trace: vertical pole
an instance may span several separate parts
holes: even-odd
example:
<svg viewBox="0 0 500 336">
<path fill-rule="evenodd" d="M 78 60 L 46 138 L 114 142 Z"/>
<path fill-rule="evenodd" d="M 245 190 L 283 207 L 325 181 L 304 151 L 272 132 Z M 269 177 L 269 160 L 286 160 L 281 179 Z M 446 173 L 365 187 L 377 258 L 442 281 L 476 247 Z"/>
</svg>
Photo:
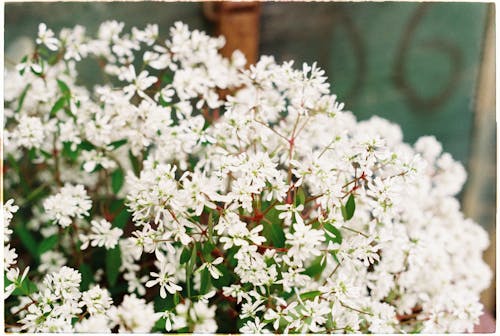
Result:
<svg viewBox="0 0 500 336">
<path fill-rule="evenodd" d="M 207 18 L 216 23 L 216 34 L 225 36 L 226 43 L 221 52 L 224 57 L 230 57 L 234 51 L 238 49 L 243 52 L 247 60 L 247 66 L 256 63 L 258 56 L 259 35 L 260 21 L 260 3 L 252 1 L 230 2 L 226 1 L 220 2 L 208 2 L 204 3 L 204 13 Z"/>
</svg>

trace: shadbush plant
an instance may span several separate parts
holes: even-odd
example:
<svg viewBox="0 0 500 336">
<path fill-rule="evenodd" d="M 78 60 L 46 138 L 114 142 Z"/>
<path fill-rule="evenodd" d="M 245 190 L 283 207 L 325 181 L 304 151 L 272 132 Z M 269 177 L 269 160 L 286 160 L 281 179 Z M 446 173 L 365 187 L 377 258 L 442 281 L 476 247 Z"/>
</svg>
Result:
<svg viewBox="0 0 500 336">
<path fill-rule="evenodd" d="M 246 69 L 244 55 L 236 50 L 228 60 L 217 53 L 224 43 L 224 37 L 212 38 L 179 22 L 171 28 L 169 40 L 160 41 L 157 24 L 125 33 L 123 23 L 111 21 L 102 23 L 95 37 L 89 37 L 82 26 L 62 30 L 57 37 L 43 22 L 39 27 L 35 50 L 5 75 L 4 158 L 4 221 L 5 322 L 8 331 L 51 332 L 207 332 L 350 333 L 456 332 L 471 331 L 482 310 L 478 294 L 490 284 L 491 272 L 481 258 L 489 239 L 484 230 L 462 214 L 456 196 L 467 177 L 464 168 L 442 149 L 435 137 L 423 136 L 412 146 L 404 143 L 400 127 L 378 117 L 359 122 L 331 92 L 324 72 L 314 63 L 295 70 L 293 62 L 278 64 L 268 55 Z M 97 85 L 89 88 L 80 83 L 77 64 L 85 58 L 94 63 Z"/>
</svg>

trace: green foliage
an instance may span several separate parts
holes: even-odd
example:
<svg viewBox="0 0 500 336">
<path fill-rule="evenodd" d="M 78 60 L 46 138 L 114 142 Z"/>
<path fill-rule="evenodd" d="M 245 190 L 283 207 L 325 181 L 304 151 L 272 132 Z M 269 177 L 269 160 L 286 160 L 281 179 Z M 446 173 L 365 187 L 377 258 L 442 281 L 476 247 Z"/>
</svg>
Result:
<svg viewBox="0 0 500 336">
<path fill-rule="evenodd" d="M 276 247 L 282 248 L 285 244 L 285 235 L 282 227 L 281 226 L 281 221 L 278 217 L 279 211 L 274 208 L 267 213 L 266 218 L 270 222 L 264 221 L 263 224 L 263 234 L 267 241 L 272 243 Z"/>
<path fill-rule="evenodd" d="M 326 259 L 325 259 L 322 264 L 322 261 L 324 257 L 323 255 L 320 255 L 313 260 L 309 267 L 307 267 L 303 274 L 307 275 L 313 278 L 319 278 L 319 277 L 325 268 L 326 266 Z"/>
<path fill-rule="evenodd" d="M 123 229 L 128 222 L 130 218 L 130 214 L 126 208 L 123 208 L 113 220 L 112 223 L 114 227 L 119 227 L 117 228 Z"/>
<path fill-rule="evenodd" d="M 304 189 L 301 187 L 300 187 L 296 190 L 295 199 L 295 206 L 297 206 L 301 204 L 305 204 L 305 198 L 306 200 Z"/>
<path fill-rule="evenodd" d="M 60 97 L 53 106 L 50 112 L 50 116 L 53 117 L 55 116 L 58 111 L 62 109 L 66 105 L 67 99 L 66 97 Z"/>
<path fill-rule="evenodd" d="M 57 83 L 59 88 L 63 95 L 63 97 L 69 100 L 71 96 L 71 93 L 69 88 L 67 84 L 63 81 L 59 79 L 57 79 Z"/>
<path fill-rule="evenodd" d="M 212 279 L 211 281 L 214 286 L 219 289 L 220 289 L 225 286 L 229 286 L 232 282 L 232 276 L 229 269 L 223 264 L 220 264 L 215 266 L 222 274 L 218 279 Z"/>
<path fill-rule="evenodd" d="M 194 243 L 189 260 L 186 264 L 186 284 L 188 296 L 189 298 L 191 295 L 191 277 L 193 273 L 194 269 L 196 265 L 197 255 L 197 245 L 195 244 Z"/>
<path fill-rule="evenodd" d="M 118 140 L 110 143 L 109 146 L 111 146 L 113 150 L 115 150 L 120 147 L 126 144 L 127 143 L 127 139 L 121 139 L 123 140 Z"/>
<path fill-rule="evenodd" d="M 82 280 L 80 286 L 81 290 L 84 291 L 88 290 L 91 283 L 92 283 L 93 279 L 93 272 L 91 267 L 87 264 L 84 263 L 80 265 L 79 270 L 82 276 Z"/>
<path fill-rule="evenodd" d="M 20 98 L 19 97 L 19 102 L 18 106 L 16 110 L 16 113 L 20 111 L 22 108 L 26 95 L 28 91 L 31 87 L 31 84 L 28 84 L 22 92 Z"/>
<path fill-rule="evenodd" d="M 324 227 L 325 231 L 325 237 L 327 241 L 331 241 L 335 243 L 341 244 L 342 242 L 342 235 L 340 231 L 330 223 L 325 223 L 323 227 Z"/>
<path fill-rule="evenodd" d="M 185 246 L 181 253 L 180 260 L 180 264 L 184 264 L 188 262 L 190 259 L 191 255 L 191 251 L 186 247 Z"/>
<path fill-rule="evenodd" d="M 72 143 L 70 142 L 64 142 L 63 145 L 62 155 L 66 158 L 73 162 L 76 162 L 79 152 L 78 147 L 76 150 L 72 150 Z"/>
<path fill-rule="evenodd" d="M 38 246 L 38 254 L 39 256 L 55 247 L 58 242 L 59 237 L 60 236 L 56 234 L 51 236 L 50 236 L 41 241 L 41 242 Z"/>
<path fill-rule="evenodd" d="M 201 271 L 200 278 L 200 295 L 206 294 L 210 288 L 211 282 L 211 276 L 207 268 L 206 267 Z"/>
<path fill-rule="evenodd" d="M 322 294 L 321 293 L 320 291 L 310 291 L 300 294 L 301 301 L 302 300 L 312 300 L 316 297 Z"/>
<path fill-rule="evenodd" d="M 119 192 L 122 187 L 124 183 L 124 175 L 123 170 L 119 168 L 120 169 L 116 169 L 111 175 L 111 185 L 113 193 L 116 194 Z"/>
<path fill-rule="evenodd" d="M 18 224 L 13 227 L 14 232 L 18 237 L 21 241 L 21 242 L 26 249 L 33 256 L 38 257 L 38 250 L 37 243 L 31 232 L 22 224 Z"/>
<path fill-rule="evenodd" d="M 36 285 L 27 277 L 21 282 L 22 283 L 17 284 L 16 288 L 12 293 L 11 295 L 16 296 L 20 296 L 30 295 L 38 291 L 38 289 Z M 4 286 L 6 287 L 13 283 L 8 279 L 7 278 L 5 274 L 4 275 Z"/>
<path fill-rule="evenodd" d="M 121 255 L 120 248 L 121 247 L 117 246 L 114 248 L 106 251 L 105 267 L 108 284 L 111 286 L 115 285 L 118 278 L 119 273 L 119 269 L 121 265 Z"/>
<path fill-rule="evenodd" d="M 138 159 L 134 156 L 130 150 L 129 151 L 129 158 L 131 162 L 134 174 L 137 176 L 141 175 L 140 174 L 140 164 Z"/>
<path fill-rule="evenodd" d="M 347 221 L 351 219 L 353 217 L 355 210 L 355 200 L 353 195 L 351 193 L 345 205 L 346 206 L 342 205 L 341 209 L 343 218 Z"/>
</svg>

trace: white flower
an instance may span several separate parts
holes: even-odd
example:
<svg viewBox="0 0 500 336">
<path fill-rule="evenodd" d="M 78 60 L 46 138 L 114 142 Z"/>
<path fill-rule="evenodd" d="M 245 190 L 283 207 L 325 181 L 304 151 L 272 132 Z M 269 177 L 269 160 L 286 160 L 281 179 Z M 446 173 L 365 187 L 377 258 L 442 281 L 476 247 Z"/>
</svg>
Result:
<svg viewBox="0 0 500 336">
<path fill-rule="evenodd" d="M 99 314 L 97 315 L 93 315 L 80 321 L 75 324 L 75 332 L 82 333 L 111 333 L 110 324 L 109 318 L 103 314 Z"/>
<path fill-rule="evenodd" d="M 214 279 L 218 279 L 222 274 L 215 266 L 223 262 L 223 258 L 221 257 L 219 257 L 214 260 L 210 262 L 206 262 L 202 264 L 200 268 L 198 268 L 197 272 L 199 272 L 205 268 L 206 267 Z"/>
<path fill-rule="evenodd" d="M 40 256 L 40 265 L 37 270 L 42 273 L 50 273 L 58 271 L 59 269 L 67 263 L 67 260 L 63 253 L 57 251 L 53 251 L 51 250 L 44 253 Z"/>
<path fill-rule="evenodd" d="M 185 303 L 177 305 L 176 308 L 177 315 L 181 317 L 181 316 L 193 322 L 194 328 L 193 333 L 215 333 L 217 330 L 217 325 L 215 321 L 215 314 L 216 306 L 209 307 L 206 303 L 200 301 L 193 303 L 188 299 L 184 301 Z M 179 329 L 179 326 L 174 325 L 174 329 Z"/>
<path fill-rule="evenodd" d="M 263 328 L 268 324 L 260 321 L 259 317 L 256 317 L 253 321 L 251 320 L 246 322 L 244 326 L 240 328 L 240 333 L 250 334 L 271 333 L 269 330 Z"/>
<path fill-rule="evenodd" d="M 176 266 L 171 263 L 166 259 L 164 255 L 159 252 L 156 253 L 157 258 L 160 263 L 159 269 L 159 273 L 155 272 L 151 272 L 150 275 L 157 279 L 150 280 L 146 283 L 146 287 L 152 287 L 159 283 L 160 287 L 160 295 L 162 298 L 166 298 L 166 292 L 167 290 L 170 294 L 174 294 L 178 291 L 182 291 L 182 287 L 178 286 L 175 282 L 176 280 L 174 276 L 176 272 Z"/>
<path fill-rule="evenodd" d="M 125 332 L 146 333 L 150 332 L 155 323 L 160 318 L 161 314 L 154 313 L 153 303 L 148 303 L 143 299 L 138 298 L 134 293 L 130 295 L 125 295 L 121 304 L 119 307 L 112 306 L 108 311 L 108 315 L 110 317 L 114 324 L 119 326 L 119 332 Z"/>
<path fill-rule="evenodd" d="M 166 319 L 165 320 L 165 329 L 168 333 L 169 332 L 173 330 L 173 328 L 178 329 L 182 328 L 186 326 L 186 319 L 183 317 L 176 316 L 172 311 L 166 311 L 162 314 L 162 318 Z"/>
<path fill-rule="evenodd" d="M 87 291 L 83 292 L 81 300 L 79 304 L 81 307 L 85 306 L 90 315 L 105 314 L 107 310 L 111 307 L 113 301 L 109 293 L 106 289 L 102 289 L 97 285 L 91 288 Z"/>
<path fill-rule="evenodd" d="M 134 66 L 130 65 L 127 70 L 127 71 L 124 75 L 124 79 L 128 81 L 134 83 L 127 86 L 123 89 L 125 94 L 129 99 L 136 93 L 141 97 L 147 99 L 149 98 L 144 91 L 156 82 L 157 78 L 153 76 L 149 76 L 149 74 L 146 70 L 142 71 L 137 77 Z"/>
<path fill-rule="evenodd" d="M 294 217 L 296 222 L 297 223 L 303 225 L 304 223 L 301 213 L 304 209 L 304 206 L 301 204 L 297 206 L 295 206 L 292 204 L 284 204 L 282 205 L 276 205 L 275 208 L 282 211 L 284 211 L 279 214 L 279 218 L 284 220 L 285 224 L 290 225 L 291 225 L 292 221 L 292 217 Z"/>
<path fill-rule="evenodd" d="M 29 271 L 29 267 L 26 267 L 23 272 L 21 276 L 20 277 L 20 272 L 19 268 L 15 267 L 17 268 L 10 268 L 6 273 L 6 278 L 12 283 L 5 288 L 4 299 L 4 300 L 8 298 L 13 291 L 18 287 L 20 287 L 27 275 Z"/>
<path fill-rule="evenodd" d="M 54 37 L 54 33 L 51 29 L 47 29 L 47 27 L 45 23 L 40 23 L 38 27 L 38 38 L 36 39 L 36 43 L 39 44 L 43 44 L 49 49 L 54 51 L 58 49 L 59 45 L 59 41 L 58 39 Z"/>
<path fill-rule="evenodd" d="M 63 228 L 68 226 L 72 223 L 72 218 L 81 218 L 86 215 L 89 215 L 89 211 L 91 207 L 91 201 L 84 188 L 82 185 L 75 185 L 65 184 L 60 190 L 58 194 L 49 197 L 43 202 L 44 209 L 51 219 L 57 222 Z"/>
<path fill-rule="evenodd" d="M 38 148 L 42 147 L 46 137 L 45 132 L 45 128 L 40 118 L 36 117 L 29 117 L 25 115 L 20 117 L 19 122 L 17 126 L 11 135 L 12 139 L 16 142 L 18 146 L 27 148 L 28 149 L 34 148 Z"/>
<path fill-rule="evenodd" d="M 10 244 L 8 244 L 4 246 L 4 270 L 6 271 L 13 265 L 17 262 L 16 260 L 18 255 L 17 254 L 14 248 L 10 249 Z"/>
<path fill-rule="evenodd" d="M 310 256 L 317 256 L 321 254 L 321 253 L 318 247 L 325 239 L 324 232 L 320 230 L 312 229 L 311 226 L 306 225 L 303 223 L 297 223 L 293 225 L 294 230 L 293 234 L 287 232 L 286 237 L 287 241 L 291 246 L 287 254 L 291 258 L 298 260 L 303 261 L 307 260 Z"/>
<path fill-rule="evenodd" d="M 119 228 L 112 228 L 112 224 L 103 219 L 99 221 L 95 220 L 91 221 L 91 234 L 80 234 L 79 238 L 82 242 L 81 249 L 83 250 L 87 248 L 89 244 L 94 247 L 100 247 L 104 246 L 106 249 L 110 249 L 114 248 L 117 244 L 119 239 L 124 232 Z"/>
<path fill-rule="evenodd" d="M 455 196 L 465 183 L 466 171 L 433 136 L 422 137 L 412 146 L 403 142 L 402 128 L 376 116 L 359 122 L 331 90 L 324 71 L 314 63 L 295 68 L 293 60 L 279 65 L 273 57 L 265 56 L 246 70 L 243 53 L 236 51 L 229 60 L 219 53 L 225 42 L 223 37 L 214 38 L 177 21 L 166 41 L 158 41 L 159 25 L 125 31 L 125 23 L 110 21 L 102 23 L 95 37 L 88 34 L 82 26 L 60 30 L 59 39 L 42 23 L 39 27 L 37 57 L 25 57 L 14 71 L 5 71 L 5 130 L 4 145 L 6 194 L 18 196 L 24 212 L 16 223 L 16 240 L 9 225 L 17 208 L 11 199 L 4 206 L 6 295 L 26 291 L 28 266 L 21 275 L 16 260 L 23 229 L 39 233 L 50 242 L 57 237 L 57 247 L 42 254 L 37 263 L 42 278 L 32 275 L 38 291 L 8 299 L 9 321 L 19 323 L 8 332 L 151 332 L 157 320 L 163 317 L 166 331 L 217 332 L 218 315 L 235 306 L 241 332 L 312 333 L 365 333 L 458 332 L 471 331 L 482 310 L 478 295 L 489 285 L 493 273 L 481 257 L 489 242 L 487 231 L 465 217 Z M 81 251 L 92 246 L 120 249 L 120 288 L 104 288 L 102 251 L 83 251 L 80 257 L 77 238 L 81 239 Z M 81 85 L 78 62 L 89 57 L 96 58 L 106 83 L 90 88 Z M 112 194 L 117 175 L 109 173 L 118 167 L 127 175 L 119 195 Z M 136 228 L 125 232 L 99 216 L 128 220 Z M 211 274 L 213 286 L 203 295 L 200 272 Z M 62 183 L 64 187 L 40 202 L 45 187 Z M 168 294 L 181 301 L 167 311 L 162 305 Z M 149 296 L 158 284 L 160 301 Z M 49 56 L 42 47 L 62 53 L 57 57 Z M 33 261 L 31 255 L 21 256 L 20 265 Z M 344 218 L 346 209 L 355 210 L 353 218 Z M 227 268 L 230 276 L 222 279 L 220 267 Z M 90 219 L 92 200 L 98 203 Z M 82 292 L 79 284 L 89 285 L 90 289 Z M 82 273 L 65 265 L 81 266 Z M 110 292 L 121 303 L 113 305 Z M 94 275 L 88 280 L 88 266 Z"/>
</svg>

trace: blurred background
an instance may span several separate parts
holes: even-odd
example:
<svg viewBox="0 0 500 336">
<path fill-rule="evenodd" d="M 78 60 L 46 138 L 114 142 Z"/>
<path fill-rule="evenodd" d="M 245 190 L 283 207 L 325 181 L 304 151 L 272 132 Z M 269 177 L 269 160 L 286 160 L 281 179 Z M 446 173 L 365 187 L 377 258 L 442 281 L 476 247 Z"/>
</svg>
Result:
<svg viewBox="0 0 500 336">
<path fill-rule="evenodd" d="M 252 63 L 262 54 L 274 55 L 278 61 L 295 60 L 297 66 L 315 61 L 326 70 L 334 92 L 360 120 L 377 114 L 402 126 L 405 142 L 414 143 L 419 136 L 434 135 L 443 145 L 444 150 L 463 163 L 469 174 L 468 182 L 460 195 L 464 213 L 479 223 L 490 233 L 491 245 L 485 256 L 491 267 L 495 269 L 496 161 L 495 83 L 495 39 L 494 4 L 480 3 L 280 3 L 273 2 L 218 3 L 161 3 L 157 2 L 121 3 L 90 2 L 74 3 L 24 3 L 5 3 L 5 66 L 10 67 L 33 48 L 39 22 L 44 22 L 57 33 L 62 28 L 79 24 L 85 26 L 89 34 L 95 33 L 100 23 L 111 19 L 125 22 L 127 31 L 133 26 L 143 27 L 148 23 L 159 23 L 161 38 L 167 38 L 169 26 L 180 19 L 193 29 L 201 29 L 215 35 L 222 34 L 227 37 L 227 46 L 222 53 L 230 54 L 234 48 L 242 49 Z M 487 312 L 495 316 L 495 280 L 482 297 Z M 82 82 L 88 84 L 96 82 L 92 72 L 82 71 Z"/>
</svg>

